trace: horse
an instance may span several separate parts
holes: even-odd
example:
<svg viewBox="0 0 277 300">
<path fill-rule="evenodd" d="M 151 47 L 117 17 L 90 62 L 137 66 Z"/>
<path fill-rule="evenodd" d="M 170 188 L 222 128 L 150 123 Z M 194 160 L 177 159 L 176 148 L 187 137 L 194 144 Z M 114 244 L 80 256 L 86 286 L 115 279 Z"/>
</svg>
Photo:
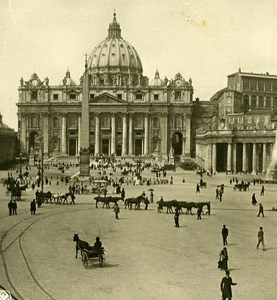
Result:
<svg viewBox="0 0 277 300">
<path fill-rule="evenodd" d="M 23 185 L 19 186 L 20 189 L 23 193 L 23 190 L 26 195 L 26 190 L 28 186 L 26 183 L 25 185 Z"/>
<path fill-rule="evenodd" d="M 89 249 L 90 247 L 88 242 L 81 240 L 79 238 L 78 234 L 74 234 L 73 239 L 74 242 L 76 242 L 76 254 L 75 258 L 77 258 L 78 252 L 78 250 L 83 251 L 81 250 Z"/>
<path fill-rule="evenodd" d="M 140 209 L 140 204 L 141 202 L 144 198 L 144 196 L 140 195 L 141 196 L 130 198 L 126 198 L 124 203 L 125 205 L 125 210 L 128 206 L 129 209 L 132 209 L 132 205 L 135 204 L 135 209 Z"/>
<path fill-rule="evenodd" d="M 66 201 L 67 205 L 68 204 L 68 200 L 67 199 L 70 195 L 73 202 L 74 198 L 75 200 L 75 196 L 71 193 L 67 192 L 69 193 L 64 193 L 60 195 L 60 200 L 64 205 Z"/>
<path fill-rule="evenodd" d="M 123 201 L 125 200 L 120 197 L 109 197 L 109 204 L 110 202 L 114 203 L 114 207 L 113 205 L 114 208 L 115 204 L 117 204 L 117 202 L 121 200 Z"/>
<path fill-rule="evenodd" d="M 166 213 L 173 213 L 172 206 L 177 205 L 177 200 L 175 199 L 173 200 L 166 201 L 162 200 L 160 200 L 156 203 L 160 206 L 158 207 L 162 206 L 160 207 L 166 207 L 167 209 Z"/>
<path fill-rule="evenodd" d="M 63 194 L 59 193 L 53 193 L 51 198 L 50 202 L 52 205 L 52 201 L 53 199 L 54 203 L 59 204 L 61 204 L 62 201 L 61 196 Z"/>
<path fill-rule="evenodd" d="M 105 204 L 107 209 L 111 207 L 109 206 L 110 198 L 112 197 L 102 197 L 98 196 L 93 198 L 96 200 L 96 208 L 98 208 L 97 204 L 99 203 L 97 202 L 103 202 L 103 207 L 101 208 L 104 208 Z"/>
</svg>

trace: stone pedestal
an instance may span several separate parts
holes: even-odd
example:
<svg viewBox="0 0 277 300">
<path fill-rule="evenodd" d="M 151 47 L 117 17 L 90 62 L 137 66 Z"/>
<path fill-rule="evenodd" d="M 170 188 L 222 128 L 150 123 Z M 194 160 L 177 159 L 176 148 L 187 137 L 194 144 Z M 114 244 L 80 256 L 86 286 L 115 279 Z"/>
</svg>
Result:
<svg viewBox="0 0 277 300">
<path fill-rule="evenodd" d="M 86 177 L 90 176 L 90 158 L 89 151 L 80 151 L 80 176 Z"/>
<path fill-rule="evenodd" d="M 169 156 L 168 160 L 168 164 L 173 165 L 174 165 L 174 157 L 173 156 Z"/>
</svg>

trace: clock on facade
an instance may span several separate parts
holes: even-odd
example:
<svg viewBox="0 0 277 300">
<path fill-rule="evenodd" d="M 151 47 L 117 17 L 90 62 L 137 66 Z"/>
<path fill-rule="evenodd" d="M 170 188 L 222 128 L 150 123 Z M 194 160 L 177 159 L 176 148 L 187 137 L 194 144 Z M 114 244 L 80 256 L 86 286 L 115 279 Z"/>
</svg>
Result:
<svg viewBox="0 0 277 300">
<path fill-rule="evenodd" d="M 182 82 L 181 81 L 179 78 L 178 81 L 177 79 L 175 83 L 177 87 L 180 87 Z"/>
<path fill-rule="evenodd" d="M 32 82 L 32 84 L 33 86 L 37 86 L 38 84 L 38 80 L 34 79 Z"/>
</svg>

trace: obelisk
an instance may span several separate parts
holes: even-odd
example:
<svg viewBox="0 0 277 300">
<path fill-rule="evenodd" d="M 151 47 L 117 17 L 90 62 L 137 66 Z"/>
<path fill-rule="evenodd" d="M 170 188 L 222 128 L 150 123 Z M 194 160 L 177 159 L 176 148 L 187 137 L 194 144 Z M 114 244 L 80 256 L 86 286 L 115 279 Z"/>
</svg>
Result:
<svg viewBox="0 0 277 300">
<path fill-rule="evenodd" d="M 91 176 L 90 175 L 90 163 L 89 142 L 89 72 L 87 68 L 87 57 L 86 55 L 85 67 L 85 71 L 83 77 L 82 101 L 81 127 L 81 137 L 80 158 L 80 176 L 85 177 Z"/>
</svg>

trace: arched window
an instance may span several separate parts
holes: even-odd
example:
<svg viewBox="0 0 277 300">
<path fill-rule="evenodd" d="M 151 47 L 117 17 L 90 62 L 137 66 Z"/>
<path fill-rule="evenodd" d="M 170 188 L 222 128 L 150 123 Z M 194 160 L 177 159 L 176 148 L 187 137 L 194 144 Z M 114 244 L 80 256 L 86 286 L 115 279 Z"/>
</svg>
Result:
<svg viewBox="0 0 277 300">
<path fill-rule="evenodd" d="M 31 127 L 37 127 L 38 125 L 38 123 L 37 116 L 32 116 L 31 119 Z"/>
<path fill-rule="evenodd" d="M 267 108 L 271 108 L 271 99 L 268 95 L 268 97 L 266 97 L 266 106 Z"/>
<path fill-rule="evenodd" d="M 153 121 L 153 126 L 155 127 L 159 127 L 160 126 L 159 123 L 159 118 L 157 117 L 155 117 Z"/>
<path fill-rule="evenodd" d="M 59 126 L 58 118 L 56 117 L 54 117 L 53 120 L 53 126 L 54 128 L 58 128 Z"/>
<path fill-rule="evenodd" d="M 182 120 L 181 116 L 176 116 L 175 119 L 175 128 L 182 128 Z"/>
<path fill-rule="evenodd" d="M 123 126 L 122 122 L 122 118 L 121 117 L 117 117 L 116 120 L 116 127 L 118 128 L 122 128 Z"/>
<path fill-rule="evenodd" d="M 247 95 L 246 94 L 243 98 L 243 103 L 244 111 L 247 111 L 249 108 L 249 96 Z"/>
<path fill-rule="evenodd" d="M 259 96 L 258 103 L 258 107 L 264 107 L 264 97 L 263 96 Z"/>
<path fill-rule="evenodd" d="M 252 96 L 251 99 L 251 107 L 254 107 L 252 108 L 257 107 L 257 100 L 256 96 Z"/>
<path fill-rule="evenodd" d="M 275 107 L 276 109 L 277 105 L 277 97 L 274 97 L 273 102 L 273 107 Z"/>
</svg>

